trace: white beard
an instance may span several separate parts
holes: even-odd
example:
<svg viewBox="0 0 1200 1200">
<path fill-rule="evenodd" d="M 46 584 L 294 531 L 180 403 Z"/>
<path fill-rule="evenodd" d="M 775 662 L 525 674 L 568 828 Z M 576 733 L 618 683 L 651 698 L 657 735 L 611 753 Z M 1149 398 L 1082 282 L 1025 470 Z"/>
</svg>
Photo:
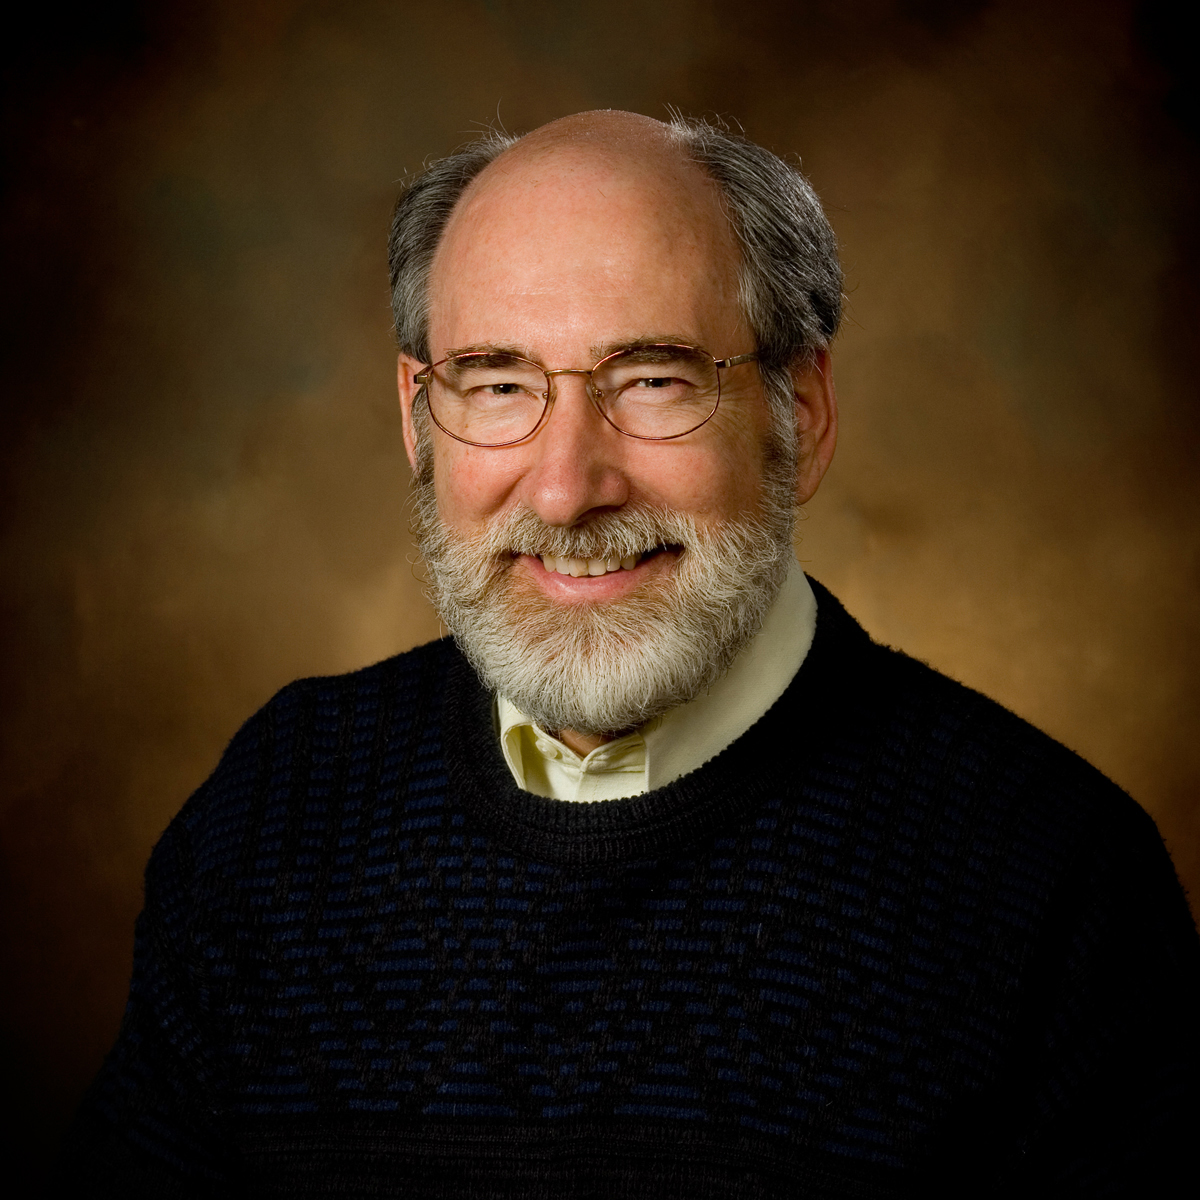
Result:
<svg viewBox="0 0 1200 1200">
<path fill-rule="evenodd" d="M 791 497 L 794 458 L 768 454 L 762 511 L 703 529 L 679 512 L 628 506 L 569 528 L 548 526 L 529 509 L 515 508 L 477 536 L 459 538 L 445 527 L 437 514 L 431 469 L 419 471 L 416 489 L 416 534 L 430 572 L 431 600 L 486 686 L 504 696 L 547 731 L 571 730 L 590 735 L 619 734 L 689 701 L 711 687 L 759 631 L 793 560 L 794 503 Z M 514 568 L 516 554 L 585 558 L 638 555 L 662 546 L 683 547 L 674 566 L 619 601 L 558 605 Z"/>
</svg>

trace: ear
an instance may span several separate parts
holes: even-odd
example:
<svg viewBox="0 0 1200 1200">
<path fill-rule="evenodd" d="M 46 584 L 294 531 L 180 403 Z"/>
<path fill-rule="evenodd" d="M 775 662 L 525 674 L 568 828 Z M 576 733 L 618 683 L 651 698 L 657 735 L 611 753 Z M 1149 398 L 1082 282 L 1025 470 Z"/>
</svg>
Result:
<svg viewBox="0 0 1200 1200">
<path fill-rule="evenodd" d="M 397 375 L 404 441 L 407 456 L 414 473 L 416 469 L 416 434 L 413 416 L 413 405 L 420 388 L 413 377 L 426 365 L 402 353 L 398 357 Z"/>
<path fill-rule="evenodd" d="M 797 363 L 791 370 L 798 441 L 798 461 L 796 487 L 796 502 L 802 506 L 814 495 L 832 459 L 836 443 L 838 424 L 837 402 L 833 379 L 831 358 L 828 350 L 820 350 L 810 358 Z"/>
</svg>

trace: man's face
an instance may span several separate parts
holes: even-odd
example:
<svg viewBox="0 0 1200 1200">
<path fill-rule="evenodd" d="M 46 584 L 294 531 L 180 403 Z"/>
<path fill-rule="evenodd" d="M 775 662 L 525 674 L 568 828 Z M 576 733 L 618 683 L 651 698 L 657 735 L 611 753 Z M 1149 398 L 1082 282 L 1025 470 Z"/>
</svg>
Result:
<svg viewBox="0 0 1200 1200">
<path fill-rule="evenodd" d="M 604 719 L 630 724 L 689 698 L 723 669 L 758 624 L 782 578 L 781 561 L 790 557 L 791 496 L 779 497 L 794 485 L 794 461 L 780 462 L 779 441 L 757 366 L 748 364 L 723 371 L 720 407 L 709 423 L 681 438 L 656 443 L 627 437 L 605 422 L 588 400 L 581 376 L 557 376 L 557 399 L 548 422 L 528 441 L 504 448 L 475 448 L 428 428 L 440 550 L 427 543 L 446 621 L 490 681 L 550 728 L 602 729 Z M 430 351 L 433 361 L 461 351 L 500 347 L 549 368 L 588 368 L 610 351 L 645 339 L 698 346 L 721 358 L 753 351 L 756 344 L 737 303 L 738 249 L 713 184 L 692 164 L 661 158 L 646 165 L 626 158 L 563 150 L 500 159 L 468 190 L 451 220 L 435 258 L 430 287 Z M 538 670 L 559 667 L 586 689 L 588 679 L 677 657 L 695 660 L 698 651 L 713 661 L 671 681 L 612 680 L 603 687 L 641 696 L 614 707 L 540 704 L 533 694 Z M 590 555 L 647 530 L 640 552 L 600 574 L 575 576 L 547 564 L 543 552 Z M 696 647 L 697 631 L 724 623 L 725 593 L 742 582 L 759 593 L 745 612 L 737 646 Z M 418 462 L 411 376 L 421 365 L 402 357 L 400 377 L 410 458 Z M 528 687 L 496 665 L 497 658 L 536 659 Z M 492 624 L 473 650 L 468 628 L 486 607 Z M 678 627 L 682 643 L 670 651 L 671 621 L 690 602 L 696 611 Z M 632 614 L 660 626 L 659 641 L 642 639 Z M 454 546 L 475 548 L 454 570 L 442 566 Z M 535 628 L 562 632 L 559 642 L 538 637 Z M 504 625 L 501 604 L 521 627 Z M 714 575 L 712 553 L 725 556 Z"/>
<path fill-rule="evenodd" d="M 756 349 L 736 303 L 737 252 L 711 184 L 693 168 L 690 191 L 648 173 L 618 175 L 602 163 L 566 160 L 559 154 L 517 169 L 515 178 L 486 179 L 456 213 L 434 263 L 431 293 L 430 351 L 434 361 L 464 348 L 502 345 L 548 368 L 589 368 L 610 349 L 644 338 L 701 346 L 722 357 Z M 721 404 L 713 420 L 690 435 L 668 442 L 638 441 L 611 428 L 588 402 L 581 377 L 557 376 L 557 399 L 548 425 L 525 443 L 501 449 L 480 449 L 434 434 L 437 508 L 448 528 L 468 537 L 514 506 L 525 506 L 550 526 L 570 526 L 632 503 L 690 513 L 701 527 L 758 509 L 763 449 L 770 422 L 758 369 L 746 364 L 723 372 Z M 547 571 L 539 560 L 524 555 L 513 568 L 557 605 L 619 600 L 652 577 L 675 569 L 675 554 L 668 551 L 649 557 L 633 570 L 579 578 Z"/>
</svg>

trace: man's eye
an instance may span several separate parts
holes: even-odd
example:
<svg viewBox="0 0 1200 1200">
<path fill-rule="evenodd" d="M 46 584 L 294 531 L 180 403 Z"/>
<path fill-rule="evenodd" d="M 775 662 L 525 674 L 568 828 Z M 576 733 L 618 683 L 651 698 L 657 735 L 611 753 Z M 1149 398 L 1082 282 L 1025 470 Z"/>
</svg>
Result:
<svg viewBox="0 0 1200 1200">
<path fill-rule="evenodd" d="M 516 395 L 521 393 L 523 389 L 519 383 L 511 382 L 500 382 L 492 384 L 486 385 L 479 390 L 486 394 L 500 396 Z"/>
<path fill-rule="evenodd" d="M 637 387 L 654 388 L 667 388 L 673 386 L 676 382 L 673 378 L 667 377 L 646 377 L 637 379 L 633 385 Z"/>
</svg>

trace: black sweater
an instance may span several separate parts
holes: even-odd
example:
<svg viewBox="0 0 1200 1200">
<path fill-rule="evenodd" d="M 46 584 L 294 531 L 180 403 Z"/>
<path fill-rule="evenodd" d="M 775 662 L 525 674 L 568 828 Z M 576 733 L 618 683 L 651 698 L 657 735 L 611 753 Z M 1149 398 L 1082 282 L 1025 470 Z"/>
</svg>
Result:
<svg viewBox="0 0 1200 1200">
<path fill-rule="evenodd" d="M 344 677 L 302 680 L 284 689 L 237 734 L 217 769 L 174 820 L 150 858 L 128 1011 L 117 1043 L 82 1108 L 68 1148 L 69 1195 L 630 1197 L 1162 1195 L 1195 1130 L 1200 943 L 1152 820 L 1094 769 L 1002 708 L 903 655 L 874 644 L 819 584 L 815 643 L 788 691 L 750 731 L 700 770 L 646 796 L 587 805 L 542 799 L 516 789 L 497 747 L 490 698 L 452 642 L 438 642 Z"/>
</svg>

